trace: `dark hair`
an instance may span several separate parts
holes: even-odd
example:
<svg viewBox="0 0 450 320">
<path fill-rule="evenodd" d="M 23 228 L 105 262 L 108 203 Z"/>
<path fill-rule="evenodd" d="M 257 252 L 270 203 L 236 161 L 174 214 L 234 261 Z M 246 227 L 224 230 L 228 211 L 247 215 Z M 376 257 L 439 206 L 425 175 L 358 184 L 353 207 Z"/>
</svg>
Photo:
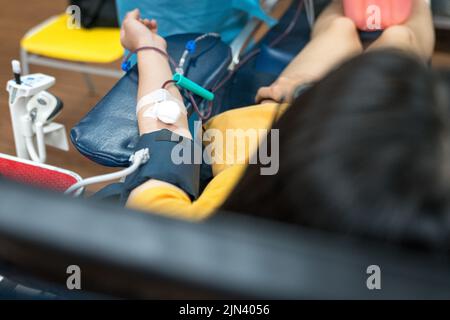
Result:
<svg viewBox="0 0 450 320">
<path fill-rule="evenodd" d="M 276 176 L 260 176 L 260 166 L 250 165 L 242 180 L 222 208 L 324 230 L 370 237 L 402 243 L 427 246 L 448 245 L 450 224 L 450 145 L 449 82 L 414 57 L 395 51 L 380 51 L 366 54 L 353 59 L 332 72 L 294 102 L 273 128 L 280 129 L 280 170 Z"/>
</svg>

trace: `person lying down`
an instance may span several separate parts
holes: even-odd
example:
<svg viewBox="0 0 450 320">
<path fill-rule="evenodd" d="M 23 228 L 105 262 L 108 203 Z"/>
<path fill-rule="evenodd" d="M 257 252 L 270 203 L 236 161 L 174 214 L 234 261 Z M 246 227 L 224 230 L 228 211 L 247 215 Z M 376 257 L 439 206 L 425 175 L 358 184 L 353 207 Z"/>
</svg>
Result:
<svg viewBox="0 0 450 320">
<path fill-rule="evenodd" d="M 447 221 L 450 203 L 450 146 L 449 81 L 440 73 L 427 67 L 434 49 L 434 32 L 430 8 L 425 0 L 415 0 L 412 15 L 406 23 L 388 28 L 368 48 L 362 46 L 355 23 L 344 16 L 341 1 L 333 1 L 317 20 L 310 43 L 292 62 L 272 86 L 259 89 L 256 105 L 229 111 L 214 117 L 204 125 L 205 133 L 212 129 L 226 137 L 226 129 L 254 130 L 267 133 L 259 137 L 260 150 L 265 145 L 279 158 L 276 174 L 263 174 L 264 163 L 249 164 L 259 145 L 246 146 L 244 162 L 212 163 L 213 178 L 200 194 L 195 181 L 198 177 L 199 164 L 171 165 L 171 153 L 175 145 L 184 144 L 190 149 L 194 144 L 178 87 L 169 84 L 166 91 L 159 90 L 172 75 L 165 53 L 167 43 L 157 34 L 157 21 L 141 20 L 138 10 L 128 13 L 122 28 L 122 44 L 129 51 L 137 51 L 139 67 L 138 120 L 141 139 L 136 150 L 147 147 L 151 150 L 151 159 L 140 171 L 127 178 L 123 188 L 128 207 L 194 221 L 207 218 L 219 209 L 249 214 L 334 231 L 370 234 L 403 241 L 413 234 L 428 242 L 441 241 L 445 226 L 440 222 Z M 176 101 L 180 108 L 179 117 L 175 123 L 161 121 L 155 114 L 155 102 L 162 91 L 166 100 Z M 234 155 L 237 151 L 235 146 L 226 145 L 223 153 Z M 225 142 L 217 139 L 208 143 L 219 148 Z M 159 50 L 138 50 L 144 47 L 155 47 Z M 174 135 L 180 139 L 168 142 Z"/>
</svg>

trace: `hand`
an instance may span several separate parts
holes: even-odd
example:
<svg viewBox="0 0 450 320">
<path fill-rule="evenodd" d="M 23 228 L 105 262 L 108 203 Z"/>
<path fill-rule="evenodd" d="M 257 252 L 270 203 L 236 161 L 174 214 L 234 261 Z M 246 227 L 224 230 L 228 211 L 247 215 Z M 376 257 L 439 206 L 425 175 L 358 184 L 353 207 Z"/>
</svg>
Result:
<svg viewBox="0 0 450 320">
<path fill-rule="evenodd" d="M 263 87 L 259 89 L 256 98 L 256 102 L 261 103 L 266 103 L 275 101 L 279 103 L 284 102 L 288 103 L 292 102 L 294 92 L 296 88 L 300 85 L 301 81 L 297 80 L 294 80 L 290 78 L 282 76 L 276 80 L 271 86 L 267 87 Z"/>
<path fill-rule="evenodd" d="M 167 44 L 164 38 L 163 38 L 157 34 L 158 30 L 157 20 L 141 19 L 139 10 L 135 9 L 127 14 L 122 24 L 121 33 L 121 43 L 124 48 L 132 52 L 136 51 L 139 48 L 145 46 L 151 46 L 156 47 L 164 51 L 167 49 Z"/>
</svg>

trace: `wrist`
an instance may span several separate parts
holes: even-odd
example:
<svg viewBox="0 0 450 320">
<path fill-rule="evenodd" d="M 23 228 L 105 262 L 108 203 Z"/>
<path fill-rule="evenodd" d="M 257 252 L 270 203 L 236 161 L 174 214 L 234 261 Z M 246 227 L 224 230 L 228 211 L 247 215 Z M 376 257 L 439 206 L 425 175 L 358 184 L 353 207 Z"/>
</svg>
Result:
<svg viewBox="0 0 450 320">
<path fill-rule="evenodd" d="M 307 74 L 302 74 L 288 73 L 286 74 L 282 74 L 277 81 L 278 82 L 283 83 L 290 86 L 296 87 L 301 85 L 307 83 L 315 82 L 317 78 Z"/>
<path fill-rule="evenodd" d="M 147 46 L 153 46 L 153 42 L 151 38 L 147 36 L 145 37 L 139 37 L 139 38 L 136 42 L 136 46 L 135 50 L 136 50 L 142 47 Z"/>
<path fill-rule="evenodd" d="M 167 51 L 167 45 L 164 43 L 158 43 L 161 41 L 155 41 L 155 40 L 148 37 L 143 37 L 137 41 L 137 47 L 134 49 L 137 50 L 143 47 L 154 47 L 159 49 L 165 52 Z"/>
<path fill-rule="evenodd" d="M 140 47 L 136 50 L 137 52 L 138 61 L 140 61 L 140 59 L 143 59 L 147 61 L 153 61 L 153 63 L 161 63 L 165 60 L 168 64 L 168 60 L 166 56 L 160 52 L 159 52 L 155 50 L 147 49 L 149 50 L 138 50 L 145 47 L 144 45 L 144 47 Z M 156 59 L 157 61 L 154 60 Z"/>
<path fill-rule="evenodd" d="M 274 84 L 276 85 L 279 84 L 286 86 L 295 86 L 301 84 L 303 80 L 299 77 L 297 76 L 281 75 Z"/>
</svg>

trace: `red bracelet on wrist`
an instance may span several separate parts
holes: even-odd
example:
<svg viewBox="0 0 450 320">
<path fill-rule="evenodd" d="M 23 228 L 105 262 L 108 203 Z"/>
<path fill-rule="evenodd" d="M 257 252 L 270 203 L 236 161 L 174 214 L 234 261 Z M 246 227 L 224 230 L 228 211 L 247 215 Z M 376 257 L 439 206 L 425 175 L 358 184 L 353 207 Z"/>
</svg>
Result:
<svg viewBox="0 0 450 320">
<path fill-rule="evenodd" d="M 151 46 L 144 46 L 137 49 L 133 52 L 130 51 L 123 61 L 122 64 L 122 70 L 126 72 L 130 71 L 131 66 L 130 59 L 132 55 L 145 50 L 151 50 L 155 51 L 159 53 L 168 59 L 169 62 L 174 69 L 176 68 L 176 64 L 174 60 L 163 50 L 159 48 Z"/>
</svg>

